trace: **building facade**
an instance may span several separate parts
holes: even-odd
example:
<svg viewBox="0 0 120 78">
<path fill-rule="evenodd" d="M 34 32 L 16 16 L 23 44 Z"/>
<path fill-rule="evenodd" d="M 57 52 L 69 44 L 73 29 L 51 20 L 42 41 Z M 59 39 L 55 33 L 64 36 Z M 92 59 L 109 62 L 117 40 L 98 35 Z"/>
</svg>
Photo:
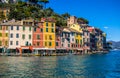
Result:
<svg viewBox="0 0 120 78">
<path fill-rule="evenodd" d="M 39 26 L 34 26 L 33 29 L 33 48 L 36 49 L 41 50 L 39 49 L 43 48 L 43 22 L 39 22 L 38 25 Z"/>
<path fill-rule="evenodd" d="M 9 39 L 8 32 L 9 34 L 8 30 L 8 26 L 0 26 L 0 51 L 3 52 L 2 49 L 4 48 L 8 48 L 9 47 L 8 43 L 9 41 Z"/>
</svg>

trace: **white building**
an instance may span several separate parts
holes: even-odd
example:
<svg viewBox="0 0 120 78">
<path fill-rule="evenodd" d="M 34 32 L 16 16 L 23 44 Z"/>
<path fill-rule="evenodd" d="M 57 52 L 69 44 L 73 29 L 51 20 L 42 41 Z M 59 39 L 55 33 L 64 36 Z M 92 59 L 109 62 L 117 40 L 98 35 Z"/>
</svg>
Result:
<svg viewBox="0 0 120 78">
<path fill-rule="evenodd" d="M 9 31 L 8 35 L 9 33 L 9 41 L 8 48 L 10 49 L 14 49 L 22 47 L 20 46 L 25 46 L 32 45 L 32 28 L 33 22 L 31 21 L 32 22 L 28 21 L 30 22 L 24 20 L 22 21 L 9 21 L 2 24 L 3 25 L 8 26 L 8 31 Z"/>
</svg>

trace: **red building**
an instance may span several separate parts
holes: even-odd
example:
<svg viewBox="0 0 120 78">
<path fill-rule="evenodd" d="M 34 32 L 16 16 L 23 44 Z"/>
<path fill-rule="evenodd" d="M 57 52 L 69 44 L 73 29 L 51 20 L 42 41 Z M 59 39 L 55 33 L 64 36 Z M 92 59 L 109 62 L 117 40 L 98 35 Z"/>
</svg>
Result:
<svg viewBox="0 0 120 78">
<path fill-rule="evenodd" d="M 43 48 L 43 23 L 41 22 L 39 22 L 38 25 L 33 27 L 33 48 L 35 52 L 39 52 L 40 53 L 39 51 Z"/>
</svg>

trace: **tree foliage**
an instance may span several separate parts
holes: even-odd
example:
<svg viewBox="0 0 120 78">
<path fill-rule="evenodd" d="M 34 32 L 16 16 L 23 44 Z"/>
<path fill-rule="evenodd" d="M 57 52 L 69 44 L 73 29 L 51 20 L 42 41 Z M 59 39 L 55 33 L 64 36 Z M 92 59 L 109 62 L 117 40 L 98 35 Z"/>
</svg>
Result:
<svg viewBox="0 0 120 78">
<path fill-rule="evenodd" d="M 50 8 L 46 8 L 46 4 L 49 3 L 49 0 L 27 0 L 28 2 L 23 1 L 19 0 L 17 3 L 9 4 L 4 3 L 0 3 L 0 8 L 10 8 L 10 12 L 8 16 L 9 21 L 10 20 L 13 19 L 20 20 L 25 19 L 32 18 L 36 20 L 40 20 L 40 18 L 45 17 L 51 17 L 55 19 L 56 21 L 56 25 L 59 26 L 67 26 L 67 18 L 71 17 L 70 16 L 70 14 L 68 13 L 61 14 L 61 15 L 57 13 L 55 13 L 53 9 L 49 7 Z M 78 22 L 80 23 L 87 24 L 89 23 L 89 21 L 83 18 L 78 18 Z M 1 20 L 4 19 L 4 16 L 1 14 L 0 13 Z M 44 9 L 43 7 L 44 5 Z"/>
<path fill-rule="evenodd" d="M 78 23 L 83 24 L 89 24 L 89 21 L 86 19 L 82 17 L 81 17 L 77 19 Z"/>
</svg>

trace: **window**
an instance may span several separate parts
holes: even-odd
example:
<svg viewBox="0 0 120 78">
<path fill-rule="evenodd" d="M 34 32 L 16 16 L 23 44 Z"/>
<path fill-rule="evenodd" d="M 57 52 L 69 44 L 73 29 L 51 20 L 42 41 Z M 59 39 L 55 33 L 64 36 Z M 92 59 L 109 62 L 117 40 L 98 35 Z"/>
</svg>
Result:
<svg viewBox="0 0 120 78">
<path fill-rule="evenodd" d="M 13 41 L 10 41 L 10 45 L 13 45 Z"/>
<path fill-rule="evenodd" d="M 77 38 L 76 41 L 77 45 L 79 42 L 79 40 Z"/>
<path fill-rule="evenodd" d="M 34 32 L 36 32 L 36 28 L 34 28 Z"/>
<path fill-rule="evenodd" d="M 59 46 L 58 42 L 56 42 L 56 46 Z"/>
<path fill-rule="evenodd" d="M 87 42 L 89 42 L 89 38 L 87 38 Z"/>
<path fill-rule="evenodd" d="M 0 33 L 0 37 L 2 37 L 2 33 Z"/>
<path fill-rule="evenodd" d="M 49 42 L 49 46 L 53 45 L 51 44 L 53 43 Z"/>
<path fill-rule="evenodd" d="M 29 44 L 29 42 L 27 40 L 25 45 L 28 46 Z"/>
<path fill-rule="evenodd" d="M 85 38 L 83 38 L 83 42 L 85 42 Z"/>
<path fill-rule="evenodd" d="M 68 32 L 68 37 L 70 37 L 70 34 Z"/>
<path fill-rule="evenodd" d="M 48 26 L 48 23 L 46 21 L 46 26 Z"/>
<path fill-rule="evenodd" d="M 62 48 L 64 46 L 62 43 Z"/>
<path fill-rule="evenodd" d="M 74 38 L 72 38 L 72 41 L 74 41 Z"/>
<path fill-rule="evenodd" d="M 25 35 L 23 33 L 22 38 L 23 39 L 25 39 Z"/>
<path fill-rule="evenodd" d="M 0 30 L 2 30 L 2 26 L 0 26 Z"/>
<path fill-rule="evenodd" d="M 62 42 L 64 42 L 64 38 L 62 38 Z"/>
<path fill-rule="evenodd" d="M 46 32 L 48 32 L 48 28 L 46 28 Z"/>
<path fill-rule="evenodd" d="M 11 38 L 13 38 L 13 34 L 11 32 L 10 37 Z"/>
<path fill-rule="evenodd" d="M 47 40 L 47 34 L 45 37 L 45 40 Z"/>
<path fill-rule="evenodd" d="M 74 33 L 72 33 L 72 36 L 74 36 Z"/>
<path fill-rule="evenodd" d="M 51 31 L 54 33 L 54 30 L 53 27 Z"/>
<path fill-rule="evenodd" d="M 52 27 L 54 27 L 54 23 L 52 23 Z"/>
<path fill-rule="evenodd" d="M 37 35 L 37 39 L 40 39 L 40 35 Z"/>
<path fill-rule="evenodd" d="M 11 30 L 13 30 L 13 26 L 11 26 Z"/>
<path fill-rule="evenodd" d="M 80 44 L 82 44 L 82 40 L 80 40 Z"/>
<path fill-rule="evenodd" d="M 19 26 L 17 26 L 16 30 L 19 30 Z"/>
<path fill-rule="evenodd" d="M 43 32 L 43 29 L 41 27 L 40 31 Z"/>
<path fill-rule="evenodd" d="M 70 39 L 68 39 L 69 44 L 70 43 Z"/>
<path fill-rule="evenodd" d="M 2 46 L 2 41 L 0 41 L 0 46 Z"/>
<path fill-rule="evenodd" d="M 45 46 L 47 46 L 47 42 L 45 42 Z"/>
<path fill-rule="evenodd" d="M 6 33 L 6 38 L 8 35 L 8 33 Z"/>
<path fill-rule="evenodd" d="M 88 31 L 87 33 L 87 37 L 89 35 Z"/>
<path fill-rule="evenodd" d="M 70 47 L 70 44 L 68 44 L 68 47 Z"/>
<path fill-rule="evenodd" d="M 19 43 L 20 42 L 16 41 L 16 45 L 19 45 Z"/>
<path fill-rule="evenodd" d="M 52 40 L 52 36 L 50 34 L 49 39 Z"/>
<path fill-rule="evenodd" d="M 31 39 L 31 35 L 29 35 L 29 39 Z"/>
<path fill-rule="evenodd" d="M 40 42 L 37 42 L 37 46 L 41 45 L 40 44 Z"/>
<path fill-rule="evenodd" d="M 19 34 L 17 32 L 16 37 L 17 38 L 19 38 Z"/>
<path fill-rule="evenodd" d="M 29 31 L 31 31 L 31 29 L 33 28 L 29 27 Z"/>
<path fill-rule="evenodd" d="M 25 26 L 23 26 L 23 31 L 25 31 Z"/>
<path fill-rule="evenodd" d="M 63 32 L 61 36 L 63 37 Z"/>
</svg>

